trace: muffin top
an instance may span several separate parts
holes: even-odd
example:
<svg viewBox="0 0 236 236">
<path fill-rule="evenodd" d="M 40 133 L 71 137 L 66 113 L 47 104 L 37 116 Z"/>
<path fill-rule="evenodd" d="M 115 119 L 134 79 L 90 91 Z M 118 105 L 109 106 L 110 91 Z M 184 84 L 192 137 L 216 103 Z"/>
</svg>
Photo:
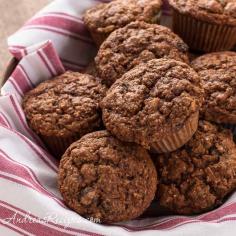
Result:
<svg viewBox="0 0 236 236">
<path fill-rule="evenodd" d="M 99 74 L 106 84 L 110 85 L 115 82 L 116 79 L 120 78 L 123 74 L 142 62 L 146 62 L 153 59 L 166 58 L 170 58 L 188 63 L 188 54 L 187 56 L 188 46 L 180 38 L 169 29 L 163 26 L 141 22 L 133 22 L 125 27 L 117 30 L 112 33 L 102 45 L 95 59 L 96 66 Z"/>
<path fill-rule="evenodd" d="M 134 142 L 142 145 L 147 148 L 151 148 L 156 141 L 167 136 L 172 132 L 176 132 L 184 126 L 187 119 L 197 112 L 198 112 L 202 102 L 202 89 L 200 83 L 200 79 L 197 73 L 185 63 L 170 59 L 155 59 L 145 63 L 141 64 L 125 74 L 118 80 L 113 85 L 108 91 L 106 96 L 101 103 L 103 114 L 103 120 L 108 130 L 122 140 L 130 142 Z"/>
<path fill-rule="evenodd" d="M 92 76 L 75 72 L 67 72 L 51 80 L 46 81 L 37 86 L 37 87 L 26 94 L 23 101 L 23 109 L 30 126 L 36 133 L 46 136 L 67 137 L 74 135 L 80 136 L 93 130 L 99 126 L 101 122 L 99 107 L 99 103 L 106 94 L 106 87 L 101 83 L 100 79 Z"/>
<path fill-rule="evenodd" d="M 236 24 L 236 1 L 234 0 L 169 0 L 169 1 L 173 8 L 174 8 L 181 13 L 190 15 L 198 19 L 212 23 L 223 24 L 231 25 L 235 26 Z"/>
<path fill-rule="evenodd" d="M 115 0 L 108 3 L 101 3 L 90 9 L 85 13 L 84 20 L 85 23 L 90 30 L 91 31 L 96 31 L 94 32 L 108 34 L 119 28 L 123 27 L 131 22 L 138 20 L 144 21 L 152 23 L 154 19 L 157 15 L 159 11 L 162 4 L 162 0 Z"/>
<path fill-rule="evenodd" d="M 193 68 L 197 71 L 202 79 L 202 84 L 205 91 L 205 97 L 202 109 L 202 114 L 205 119 L 216 122 L 221 123 L 229 123 L 236 124 L 236 65 L 236 52 L 218 52 L 204 55 L 194 60 L 192 63 Z"/>
<path fill-rule="evenodd" d="M 64 155 L 61 161 L 59 171 L 59 189 L 67 205 L 84 217 L 89 217 L 97 218 L 106 223 L 123 221 L 135 218 L 142 214 L 145 209 L 149 206 L 155 195 L 157 184 L 157 175 L 154 164 L 146 150 L 139 146 L 134 144 L 124 143 L 115 138 L 108 131 L 98 131 L 85 136 L 70 146 Z"/>
<path fill-rule="evenodd" d="M 236 188 L 236 148 L 230 131 L 205 121 L 200 121 L 198 130 L 190 141 L 180 149 L 171 153 L 163 155 L 153 155 L 153 159 L 156 165 L 159 175 L 160 180 L 159 189 L 157 196 L 161 206 L 165 207 L 174 212 L 180 214 L 191 214 L 200 213 L 211 210 L 215 207 L 222 203 L 223 199 Z"/>
</svg>

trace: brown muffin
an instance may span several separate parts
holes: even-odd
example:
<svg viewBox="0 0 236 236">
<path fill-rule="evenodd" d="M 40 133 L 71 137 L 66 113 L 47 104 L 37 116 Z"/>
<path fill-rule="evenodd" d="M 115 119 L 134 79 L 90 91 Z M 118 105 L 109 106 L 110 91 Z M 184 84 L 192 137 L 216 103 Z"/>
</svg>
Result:
<svg viewBox="0 0 236 236">
<path fill-rule="evenodd" d="M 145 209 L 149 206 L 155 195 L 157 184 L 157 175 L 154 164 L 146 150 L 137 145 L 122 142 L 115 138 L 108 131 L 99 131 L 87 135 L 83 137 L 78 141 L 72 144 L 65 153 L 60 163 L 58 178 L 59 178 L 59 189 L 67 205 L 81 215 L 87 218 L 94 218 L 98 219 L 102 222 L 109 223 L 129 220 L 137 217 L 143 213 Z"/>
<path fill-rule="evenodd" d="M 162 4 L 162 0 L 115 0 L 109 3 L 101 3 L 90 9 L 85 13 L 84 18 L 85 25 L 87 26 L 91 34 L 98 46 L 100 46 L 105 39 L 115 30 L 124 26 L 136 20 L 143 21 L 150 23 L 156 23 L 159 21 L 160 13 L 160 9 Z"/>
<path fill-rule="evenodd" d="M 186 44 L 176 35 L 169 29 L 163 26 L 141 22 L 133 22 L 125 27 L 117 30 L 110 35 L 101 47 L 95 59 L 98 73 L 107 85 L 111 85 L 126 72 L 138 65 L 142 62 L 146 62 L 153 59 L 166 58 L 170 58 L 183 61 L 189 63 L 187 54 L 188 48 Z"/>
<path fill-rule="evenodd" d="M 108 91 L 106 96 L 101 103 L 103 114 L 103 120 L 106 127 L 109 131 L 120 139 L 125 141 L 138 143 L 148 149 L 153 149 L 158 152 L 167 152 L 175 150 L 187 142 L 191 137 L 197 128 L 199 110 L 202 103 L 202 89 L 200 83 L 200 79 L 196 72 L 185 63 L 169 59 L 155 59 L 145 63 L 141 64 L 125 74 L 118 80 L 113 85 Z"/>
<path fill-rule="evenodd" d="M 72 142 L 78 139 L 83 135 L 98 129 L 101 124 L 101 114 L 99 107 L 99 103 L 105 95 L 107 89 L 101 82 L 99 78 L 92 77 L 92 76 L 75 72 L 66 72 L 66 73 L 55 78 L 42 83 L 25 95 L 23 102 L 23 108 L 30 127 L 41 137 L 53 155 L 60 157 Z"/>
<path fill-rule="evenodd" d="M 230 131 L 217 126 L 205 121 L 200 121 L 198 130 L 190 141 L 180 149 L 174 152 L 167 154 L 153 156 L 159 175 L 160 180 L 159 189 L 157 196 L 160 205 L 167 208 L 172 211 L 179 214 L 194 214 L 209 211 L 222 204 L 226 196 L 236 189 L 236 149 Z"/>
<path fill-rule="evenodd" d="M 218 52 L 204 55 L 194 60 L 192 63 L 193 68 L 198 72 L 202 79 L 202 84 L 205 91 L 205 98 L 202 109 L 202 115 L 206 120 L 213 121 L 219 123 L 223 123 L 236 124 L 236 59 L 236 52 Z"/>
<path fill-rule="evenodd" d="M 219 51 L 232 49 L 236 41 L 236 0 L 170 0 L 170 5 L 174 8 L 173 19 L 173 28 L 174 32 L 178 34 L 189 45 L 191 49 L 196 50 L 207 52 Z"/>
</svg>

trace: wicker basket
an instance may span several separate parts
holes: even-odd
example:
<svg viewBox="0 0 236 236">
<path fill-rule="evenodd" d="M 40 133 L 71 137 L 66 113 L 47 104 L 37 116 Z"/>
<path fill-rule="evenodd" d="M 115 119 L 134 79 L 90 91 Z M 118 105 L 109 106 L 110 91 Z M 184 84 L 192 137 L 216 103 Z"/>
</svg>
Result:
<svg viewBox="0 0 236 236">
<path fill-rule="evenodd" d="M 7 65 L 6 69 L 3 74 L 2 78 L 0 80 L 0 89 L 3 86 L 12 73 L 16 67 L 18 63 L 18 60 L 15 58 L 11 58 L 13 59 L 10 59 Z"/>
</svg>

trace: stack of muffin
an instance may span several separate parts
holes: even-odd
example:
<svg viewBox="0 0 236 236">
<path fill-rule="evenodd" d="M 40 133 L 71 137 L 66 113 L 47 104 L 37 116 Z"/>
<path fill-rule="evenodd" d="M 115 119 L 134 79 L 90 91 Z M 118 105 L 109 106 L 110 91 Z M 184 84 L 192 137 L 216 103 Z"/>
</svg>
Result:
<svg viewBox="0 0 236 236">
<path fill-rule="evenodd" d="M 189 63 L 187 41 L 192 49 L 204 52 L 219 50 L 230 50 L 236 42 L 236 3 L 232 0 L 219 1 L 189 0 L 169 0 L 174 9 L 174 31 L 184 38 L 185 42 L 168 28 L 158 25 L 160 19 L 161 0 L 115 0 L 110 3 L 99 4 L 85 13 L 84 21 L 99 48 L 92 75 L 69 71 L 51 80 L 42 83 L 36 88 L 26 94 L 23 103 L 23 108 L 30 126 L 42 139 L 52 154 L 61 159 L 59 171 L 59 189 L 67 205 L 85 218 L 96 218 L 106 223 L 130 220 L 140 216 L 149 206 L 154 199 L 161 206 L 174 213 L 181 214 L 194 214 L 208 211 L 220 205 L 226 197 L 236 189 L 236 149 L 231 131 L 222 127 L 226 124 L 233 127 L 236 122 L 236 53 L 228 51 L 206 54 Z"/>
</svg>

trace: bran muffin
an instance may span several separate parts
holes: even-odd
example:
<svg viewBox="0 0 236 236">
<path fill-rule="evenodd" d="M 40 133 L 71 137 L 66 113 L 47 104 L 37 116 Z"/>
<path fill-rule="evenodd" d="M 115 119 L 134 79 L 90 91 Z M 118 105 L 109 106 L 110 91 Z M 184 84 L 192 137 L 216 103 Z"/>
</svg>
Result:
<svg viewBox="0 0 236 236">
<path fill-rule="evenodd" d="M 117 30 L 110 35 L 101 47 L 95 59 L 98 74 L 103 79 L 106 84 L 110 85 L 115 82 L 115 80 L 119 78 L 126 72 L 143 62 L 146 62 L 153 59 L 165 58 L 169 58 L 186 62 L 187 63 L 189 62 L 187 53 L 188 51 L 188 46 L 176 35 L 169 29 L 163 26 L 141 22 L 133 22 L 125 27 Z"/>
<path fill-rule="evenodd" d="M 98 218 L 101 222 L 106 223 L 116 222 L 129 220 L 137 217 L 143 213 L 145 209 L 149 206 L 155 195 L 157 184 L 157 175 L 155 167 L 147 151 L 140 146 L 135 144 L 125 143 L 115 138 L 108 131 L 100 131 L 88 134 L 78 141 L 72 144 L 68 149 L 61 160 L 60 164 L 58 177 L 59 189 L 67 205 L 85 218 Z"/>
<path fill-rule="evenodd" d="M 173 13 L 173 30 L 189 45 L 191 49 L 199 51 L 208 52 L 228 50 L 232 49 L 235 44 L 236 40 L 236 0 L 169 0 L 170 3 L 174 10 Z"/>
<path fill-rule="evenodd" d="M 138 143 L 148 149 L 159 152 L 167 152 L 175 150 L 185 144 L 192 136 L 197 129 L 199 112 L 202 102 L 203 92 L 198 74 L 189 66 L 182 62 L 170 59 L 155 59 L 145 63 L 141 64 L 128 72 L 115 82 L 112 87 L 108 90 L 107 95 L 101 102 L 101 106 L 103 113 L 103 120 L 106 127 L 112 134 L 125 141 Z"/>
<path fill-rule="evenodd" d="M 102 84 L 100 79 L 92 76 L 75 72 L 67 72 L 51 80 L 45 81 L 26 94 L 23 100 L 23 108 L 30 127 L 40 136 L 53 155 L 60 158 L 61 156 L 71 143 L 78 139 L 85 134 L 99 129 L 102 122 L 101 116 L 101 112 L 99 107 L 99 103 L 105 95 L 107 90 L 105 86 Z"/>
<path fill-rule="evenodd" d="M 192 62 L 192 67 L 197 71 L 200 76 L 202 80 L 202 84 L 205 92 L 205 97 L 202 109 L 201 110 L 202 116 L 207 120 L 219 123 L 236 124 L 236 52 L 218 52 L 214 53 L 206 54 L 196 59 Z"/>
<path fill-rule="evenodd" d="M 84 17 L 84 21 L 92 36 L 98 46 L 100 46 L 104 40 L 108 37 L 110 33 L 119 28 L 121 28 L 130 23 L 137 20 L 146 22 L 151 23 L 156 23 L 159 21 L 160 13 L 160 9 L 162 4 L 162 0 L 115 0 L 109 3 L 103 3 L 99 4 L 92 8 L 86 11 Z"/>
<path fill-rule="evenodd" d="M 222 204 L 225 198 L 236 189 L 236 148 L 232 138 L 232 133 L 228 130 L 205 121 L 200 121 L 198 130 L 190 141 L 180 149 L 174 152 L 166 154 L 152 156 L 158 171 L 160 184 L 158 189 L 157 198 L 161 206 L 166 208 L 173 212 L 180 214 L 197 214 L 209 211 Z"/>
</svg>

